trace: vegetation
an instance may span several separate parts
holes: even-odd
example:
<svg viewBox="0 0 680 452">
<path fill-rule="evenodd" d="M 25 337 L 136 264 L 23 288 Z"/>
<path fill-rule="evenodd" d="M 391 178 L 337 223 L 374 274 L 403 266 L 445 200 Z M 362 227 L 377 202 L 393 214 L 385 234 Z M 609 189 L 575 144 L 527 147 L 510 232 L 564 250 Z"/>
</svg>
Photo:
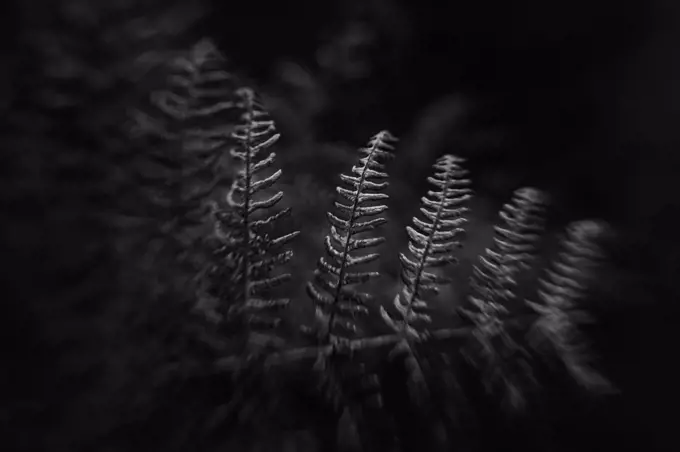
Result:
<svg viewBox="0 0 680 452">
<path fill-rule="evenodd" d="M 601 439 L 631 428 L 618 390 L 635 388 L 602 353 L 602 344 L 634 356 L 638 337 L 630 334 L 639 320 L 618 317 L 616 301 L 657 296 L 674 300 L 672 272 L 664 270 L 668 290 L 655 288 L 659 278 L 639 283 L 629 274 L 613 273 L 612 265 L 647 266 L 621 251 L 631 249 L 618 229 L 591 214 L 554 220 L 560 197 L 520 180 L 497 178 L 505 197 L 492 208 L 477 182 L 479 159 L 462 158 L 453 144 L 435 161 L 412 151 L 414 145 L 383 129 L 368 139 L 357 155 L 346 145 L 320 141 L 313 131 L 331 95 L 295 90 L 299 107 L 286 109 L 265 85 L 242 75 L 195 23 L 203 11 L 184 2 L 114 1 L 98 6 L 79 0 L 63 0 L 45 7 L 17 6 L 27 30 L 17 35 L 10 96 L 4 128 L 1 202 L 2 330 L 10 347 L 2 381 L 0 414 L 10 450 L 88 451 L 339 450 L 345 451 L 490 450 L 514 447 L 531 450 L 571 450 L 584 444 L 596 420 Z M 357 41 L 370 46 L 376 36 L 360 23 L 320 53 L 328 85 L 358 87 L 374 67 L 343 47 Z M 362 135 L 377 132 L 361 92 L 379 93 L 374 85 L 347 94 L 346 103 L 357 103 L 356 127 L 322 118 L 324 133 Z M 309 76 L 301 66 L 288 64 L 289 85 Z M 483 226 L 491 210 L 496 224 L 486 241 Z M 662 327 L 646 340 L 663 344 Z M 417 140 L 428 141 L 430 133 L 416 131 Z M 663 273 L 653 266 L 643 274 Z"/>
</svg>

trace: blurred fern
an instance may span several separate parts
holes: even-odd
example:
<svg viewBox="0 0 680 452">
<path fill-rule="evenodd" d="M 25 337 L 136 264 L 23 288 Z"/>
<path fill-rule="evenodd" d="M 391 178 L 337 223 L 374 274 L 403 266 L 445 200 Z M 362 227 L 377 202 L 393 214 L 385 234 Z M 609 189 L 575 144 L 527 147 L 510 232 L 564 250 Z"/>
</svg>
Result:
<svg viewBox="0 0 680 452">
<path fill-rule="evenodd" d="M 493 244 L 479 259 L 479 264 L 474 266 L 470 284 L 473 292 L 467 299 L 472 308 L 461 308 L 460 313 L 474 324 L 473 342 L 467 353 L 470 360 L 478 367 L 483 368 L 486 375 L 483 380 L 487 390 L 491 393 L 500 390 L 503 394 L 502 398 L 513 407 L 522 407 L 525 402 L 522 380 L 534 384 L 529 354 L 512 336 L 506 327 L 506 320 L 510 312 L 507 306 L 515 297 L 516 278 L 520 271 L 528 269 L 537 252 L 537 243 L 543 228 L 545 208 L 548 199 L 540 191 L 530 188 L 516 190 L 511 201 L 503 206 L 499 214 L 503 224 L 495 226 Z"/>
<path fill-rule="evenodd" d="M 545 271 L 545 275 L 539 282 L 540 288 L 538 292 L 539 303 L 530 301 L 526 302 L 540 317 L 532 326 L 529 332 L 530 343 L 537 349 L 544 352 L 552 349 L 564 364 L 567 370 L 577 383 L 589 390 L 597 392 L 610 392 L 614 390 L 613 385 L 593 368 L 585 339 L 578 329 L 579 324 L 592 322 L 593 318 L 579 305 L 587 294 L 587 289 L 594 276 L 594 271 L 603 264 L 603 253 L 597 242 L 607 233 L 608 227 L 602 221 L 584 220 L 570 224 L 561 242 L 561 249 L 557 257 Z"/>
<path fill-rule="evenodd" d="M 185 287 L 195 295 L 196 287 L 207 267 L 205 241 L 210 225 L 205 206 L 224 179 L 223 163 L 229 147 L 235 143 L 231 136 L 234 122 L 239 116 L 236 94 L 237 82 L 226 68 L 227 62 L 210 40 L 204 39 L 168 62 L 166 66 L 167 75 L 165 88 L 152 93 L 149 107 L 134 110 L 131 133 L 145 152 L 139 158 L 138 184 L 146 191 L 149 202 L 144 205 L 144 209 L 162 222 L 161 227 L 150 231 L 149 240 L 163 247 L 163 251 L 184 267 L 184 272 L 190 279 L 190 285 L 175 277 L 175 284 Z"/>
<path fill-rule="evenodd" d="M 22 56 L 12 82 L 13 100 L 3 133 L 2 184 L 4 286 L 8 340 L 20 348 L 6 364 L 16 370 L 17 386 L 6 387 L 12 395 L 3 403 L 2 419 L 11 422 L 7 430 L 10 450 L 76 450 L 99 449 L 101 439 L 113 433 L 122 422 L 142 422 L 166 385 L 165 365 L 176 358 L 181 341 L 177 333 L 188 317 L 182 303 L 187 297 L 168 275 L 178 276 L 173 258 L 149 252 L 148 231 L 160 229 L 159 219 L 143 206 L 150 193 L 137 181 L 146 152 L 131 141 L 124 128 L 127 110 L 145 97 L 151 81 L 147 74 L 153 65 L 143 55 L 178 48 L 178 39 L 200 15 L 201 6 L 153 0 L 96 3 L 80 0 L 16 4 L 18 31 L 12 52 Z"/>
<path fill-rule="evenodd" d="M 297 231 L 273 238 L 266 232 L 277 220 L 290 213 L 290 209 L 283 209 L 276 213 L 270 212 L 284 196 L 281 190 L 273 195 L 258 196 L 275 184 L 281 176 L 281 169 L 259 179 L 260 173 L 274 164 L 276 153 L 272 152 L 263 157 L 262 152 L 270 148 L 279 138 L 274 124 L 250 88 L 242 88 L 238 93 L 241 98 L 237 105 L 243 110 L 242 123 L 237 126 L 232 134 L 238 145 L 231 150 L 231 156 L 242 164 L 226 197 L 226 209 L 221 209 L 213 203 L 213 212 L 217 227 L 216 232 L 223 245 L 222 256 L 229 260 L 228 264 L 234 265 L 230 280 L 218 282 L 218 284 L 232 284 L 239 288 L 233 299 L 222 301 L 230 304 L 226 310 L 227 317 L 237 317 L 245 324 L 252 326 L 276 327 L 280 321 L 279 315 L 272 312 L 289 304 L 289 299 L 268 296 L 271 290 L 287 281 L 291 275 L 287 273 L 273 275 L 273 271 L 291 259 L 293 252 L 282 248 L 298 235 Z"/>
<path fill-rule="evenodd" d="M 593 221 L 570 225 L 559 256 L 540 283 L 537 302 L 526 301 L 533 313 L 516 317 L 519 275 L 533 266 L 543 226 L 547 197 L 537 189 L 518 189 L 510 202 L 503 206 L 493 242 L 474 267 L 470 285 L 472 292 L 459 312 L 469 325 L 431 330 L 431 303 L 443 285 L 451 282 L 446 265 L 455 263 L 471 192 L 462 159 L 448 155 L 438 161 L 429 180 L 436 188 L 422 198 L 421 214 L 407 229 L 409 253 L 400 254 L 402 289 L 393 299 L 396 316 L 380 305 L 378 311 L 392 332 L 375 336 L 366 335 L 358 316 L 373 313 L 375 297 L 358 287 L 380 276 L 369 269 L 382 255 L 374 249 L 385 240 L 375 232 L 387 223 L 385 160 L 392 157 L 397 138 L 385 130 L 372 137 L 349 174 L 342 174 L 334 211 L 327 214 L 331 230 L 324 238 L 325 256 L 319 259 L 312 279 L 305 287 L 314 307 L 313 325 L 302 329 L 315 339 L 295 348 L 282 332 L 287 319 L 282 310 L 292 302 L 278 289 L 292 277 L 286 270 L 293 253 L 287 248 L 299 232 L 281 233 L 280 227 L 291 208 L 280 208 L 283 192 L 278 189 L 282 172 L 274 168 L 276 154 L 270 150 L 281 136 L 255 92 L 243 87 L 226 67 L 226 60 L 211 41 L 203 40 L 168 63 L 169 76 L 166 89 L 155 92 L 150 103 L 163 115 L 135 113 L 137 140 L 116 158 L 133 168 L 120 195 L 134 208 L 112 215 L 112 224 L 135 227 L 144 232 L 135 242 L 139 249 L 121 239 L 131 254 L 146 255 L 126 275 L 143 268 L 138 280 L 150 276 L 143 291 L 154 303 L 208 297 L 219 304 L 214 319 L 220 334 L 246 342 L 236 349 L 221 342 L 214 347 L 224 354 L 214 366 L 231 374 L 228 400 L 212 411 L 211 424 L 215 431 L 235 422 L 261 422 L 259 415 L 276 416 L 278 393 L 287 387 L 271 370 L 274 365 L 307 371 L 319 385 L 316 389 L 335 422 L 348 412 L 367 450 L 391 450 L 407 435 L 393 427 L 383 401 L 386 375 L 378 373 L 369 353 L 389 347 L 388 359 L 402 358 L 411 399 L 398 397 L 403 406 L 421 408 L 436 395 L 429 393 L 436 365 L 443 368 L 440 388 L 461 388 L 452 369 L 469 368 L 453 362 L 457 356 L 449 350 L 435 363 L 420 346 L 451 338 L 464 338 L 463 353 L 473 364 L 487 392 L 518 408 L 525 405 L 526 389 L 536 387 L 534 354 L 520 341 L 526 337 L 535 350 L 558 356 L 575 380 L 591 391 L 611 387 L 593 368 L 575 324 L 588 318 L 579 304 L 602 256 L 596 242 L 606 228 Z M 229 172 L 224 164 L 229 158 L 237 163 L 234 179 L 222 203 L 211 202 Z M 62 109 L 73 108 L 82 98 L 49 96 L 40 100 Z M 157 303 L 159 313 L 186 323 L 175 303 Z M 435 435 L 436 419 L 428 414 L 422 426 Z M 323 446 L 331 448 L 337 438 L 324 437 Z M 212 256 L 201 255 L 211 238 Z M 178 328 L 162 331 L 162 342 Z"/>
</svg>

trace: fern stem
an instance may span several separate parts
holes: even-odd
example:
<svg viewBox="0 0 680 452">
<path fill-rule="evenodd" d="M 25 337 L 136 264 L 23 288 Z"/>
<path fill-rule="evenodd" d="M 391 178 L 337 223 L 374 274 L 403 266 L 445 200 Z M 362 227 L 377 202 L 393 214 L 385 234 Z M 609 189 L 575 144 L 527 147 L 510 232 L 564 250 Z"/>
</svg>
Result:
<svg viewBox="0 0 680 452">
<path fill-rule="evenodd" d="M 430 253 L 430 249 L 435 237 L 435 233 L 433 233 L 428 235 L 427 241 L 419 261 L 417 272 L 414 278 L 413 290 L 408 301 L 406 319 L 410 318 L 413 311 L 413 305 L 419 291 L 422 275 L 426 268 L 426 263 Z M 441 213 L 444 207 L 445 203 L 443 202 L 438 205 L 435 218 L 432 225 L 432 231 L 436 231 L 441 217 Z M 447 197 L 450 188 L 448 184 L 453 177 L 453 173 L 447 173 L 446 184 L 443 195 L 443 199 L 448 199 Z M 403 322 L 401 326 L 401 330 L 404 338 L 407 338 L 407 333 L 409 325 L 408 322 Z"/>
<path fill-rule="evenodd" d="M 403 283 L 402 291 L 396 295 L 393 303 L 402 320 L 396 320 L 381 306 L 382 319 L 395 331 L 403 335 L 407 342 L 421 334 L 416 330 L 415 322 L 431 323 L 431 315 L 425 312 L 429 310 L 427 297 L 439 294 L 441 285 L 450 283 L 451 279 L 429 269 L 442 268 L 457 261 L 453 254 L 460 245 L 457 235 L 464 230 L 459 226 L 466 221 L 461 215 L 468 209 L 460 205 L 470 198 L 469 180 L 462 178 L 467 172 L 458 165 L 463 160 L 453 155 L 444 155 L 434 166 L 436 170 L 435 175 L 427 179 L 439 189 L 428 191 L 428 195 L 422 198 L 423 205 L 420 209 L 426 219 L 413 218 L 413 226 L 405 228 L 410 238 L 408 248 L 413 258 L 401 252 L 399 256 L 402 266 L 401 278 Z M 460 185 L 464 188 L 454 188 Z"/>
<path fill-rule="evenodd" d="M 347 266 L 342 266 L 339 273 L 338 283 L 335 292 L 333 305 L 335 305 L 339 302 L 341 293 L 344 286 L 343 281 Z M 332 335 L 332 331 L 337 309 L 332 309 L 329 318 L 329 327 L 325 333 L 322 343 L 329 343 Z M 350 226 L 347 231 L 347 235 L 343 249 L 342 262 L 347 261 L 351 243 L 350 240 L 353 235 L 352 227 Z M 360 191 L 363 186 L 366 179 L 366 173 L 369 168 L 368 162 L 364 167 L 361 174 L 359 186 L 356 189 Z M 350 219 L 354 218 L 357 209 L 360 203 L 361 197 L 357 195 L 353 201 Z M 372 145 L 370 154 L 368 156 L 367 162 L 371 161 L 380 142 L 378 139 Z"/>
<path fill-rule="evenodd" d="M 243 299 L 246 303 L 250 296 L 250 244 L 251 237 L 250 224 L 250 210 L 252 174 L 252 154 L 251 150 L 252 138 L 252 130 L 253 110 L 252 93 L 246 90 L 244 94 L 246 101 L 246 113 L 247 117 L 246 124 L 246 140 L 244 144 L 245 151 L 245 176 L 244 205 L 243 225 L 244 231 L 244 251 L 243 255 L 244 263 Z"/>
<path fill-rule="evenodd" d="M 270 354 L 264 361 L 265 367 L 285 365 L 307 360 L 317 359 L 319 355 L 332 353 L 336 345 L 327 345 L 295 348 Z M 349 339 L 344 345 L 348 350 L 357 351 L 372 349 L 395 344 L 403 340 L 402 334 L 396 333 L 358 339 Z M 443 340 L 457 338 L 466 338 L 474 332 L 474 326 L 465 326 L 454 328 L 445 328 L 432 331 L 428 340 Z M 213 366 L 218 371 L 234 371 L 241 367 L 243 360 L 242 356 L 231 356 L 218 359 Z M 540 316 L 533 314 L 528 314 L 507 319 L 503 321 L 508 325 L 524 326 L 531 323 Z"/>
<path fill-rule="evenodd" d="M 304 334 L 314 334 L 317 345 L 335 343 L 341 338 L 335 333 L 337 325 L 356 333 L 355 314 L 368 312 L 366 302 L 372 298 L 369 294 L 355 291 L 351 286 L 364 283 L 370 279 L 379 276 L 379 272 L 363 271 L 353 272 L 348 268 L 373 262 L 380 256 L 376 253 L 361 254 L 361 250 L 377 246 L 384 241 L 384 237 L 356 238 L 357 234 L 373 230 L 388 221 L 381 217 L 366 221 L 358 221 L 365 217 L 374 217 L 388 208 L 384 205 L 373 205 L 373 202 L 387 198 L 386 194 L 379 192 L 387 186 L 387 182 L 372 182 L 372 178 L 385 179 L 387 174 L 378 170 L 385 166 L 379 162 L 380 157 L 389 157 L 393 147 L 391 143 L 397 140 L 387 131 L 381 131 L 370 139 L 368 146 L 360 148 L 360 153 L 364 155 L 352 169 L 353 176 L 341 174 L 341 181 L 352 188 L 337 187 L 338 196 L 349 203 L 335 201 L 340 217 L 328 212 L 327 216 L 331 224 L 330 234 L 326 236 L 325 244 L 327 257 L 319 258 L 313 280 L 307 283 L 307 293 L 315 304 L 315 328 L 302 327 Z M 359 255 L 353 256 L 354 250 L 359 250 Z"/>
</svg>

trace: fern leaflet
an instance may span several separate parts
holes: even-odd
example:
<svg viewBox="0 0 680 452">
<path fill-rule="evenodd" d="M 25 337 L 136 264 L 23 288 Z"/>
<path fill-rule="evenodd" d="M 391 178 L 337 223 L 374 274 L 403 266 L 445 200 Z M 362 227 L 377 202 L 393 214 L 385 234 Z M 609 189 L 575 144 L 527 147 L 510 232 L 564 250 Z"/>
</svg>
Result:
<svg viewBox="0 0 680 452">
<path fill-rule="evenodd" d="M 236 261 L 233 276 L 237 281 L 240 292 L 237 296 L 241 303 L 230 306 L 231 313 L 246 314 L 246 323 L 276 326 L 280 318 L 269 318 L 263 314 L 272 309 L 285 306 L 289 303 L 289 299 L 267 297 L 268 291 L 290 279 L 288 272 L 272 276 L 273 270 L 289 261 L 292 256 L 292 250 L 281 251 L 281 247 L 285 245 L 298 235 L 297 231 L 274 238 L 264 232 L 265 228 L 274 224 L 279 218 L 290 213 L 290 209 L 284 209 L 276 213 L 269 213 L 283 197 L 283 192 L 256 197 L 277 182 L 281 175 L 281 169 L 260 178 L 256 176 L 274 164 L 275 153 L 271 151 L 267 157 L 261 157 L 261 152 L 271 147 L 280 138 L 273 123 L 250 88 L 239 89 L 241 100 L 238 104 L 243 110 L 243 123 L 236 126 L 232 135 L 239 145 L 231 150 L 231 155 L 242 164 L 227 195 L 227 202 L 230 212 L 217 216 L 218 224 L 224 231 L 222 241 L 236 251 L 229 256 Z"/>
<path fill-rule="evenodd" d="M 458 165 L 464 160 L 451 155 L 444 155 L 435 165 L 436 173 L 427 180 L 439 189 L 428 191 L 428 196 L 422 198 L 423 206 L 421 210 L 426 219 L 413 218 L 413 226 L 406 227 L 410 240 L 408 246 L 410 252 L 416 259 L 401 252 L 399 256 L 402 266 L 401 279 L 404 285 L 402 291 L 394 298 L 394 305 L 402 319 L 396 320 L 381 306 L 381 316 L 394 331 L 412 339 L 420 336 L 413 324 L 418 321 L 431 322 L 431 317 L 426 312 L 428 306 L 425 297 L 439 294 L 438 284 L 450 283 L 450 279 L 427 270 L 442 267 L 457 261 L 453 252 L 462 246 L 459 237 L 464 231 L 461 226 L 467 221 L 463 216 L 469 209 L 463 205 L 471 198 L 470 180 L 464 178 L 468 173 Z"/>
<path fill-rule="evenodd" d="M 167 63 L 167 86 L 162 90 L 154 91 L 150 97 L 150 105 L 134 112 L 133 135 L 141 139 L 139 145 L 145 149 L 134 157 L 138 163 L 137 185 L 147 191 L 147 196 L 132 200 L 131 205 L 145 202 L 144 215 L 161 219 L 162 225 L 149 233 L 149 239 L 162 238 L 163 248 L 172 259 L 183 267 L 192 284 L 187 284 L 178 278 L 172 278 L 173 282 L 191 291 L 208 266 L 203 247 L 203 229 L 208 227 L 204 203 L 223 179 L 219 166 L 231 142 L 230 129 L 223 127 L 238 118 L 235 94 L 235 79 L 224 69 L 226 61 L 211 41 L 203 40 Z"/>
<path fill-rule="evenodd" d="M 166 139 L 182 141 L 182 178 L 194 182 L 188 195 L 193 199 L 203 200 L 223 178 L 217 170 L 228 146 L 233 145 L 233 123 L 238 121 L 237 95 L 237 82 L 234 76 L 224 68 L 228 63 L 209 39 L 200 40 L 186 55 L 181 55 L 170 62 L 169 90 L 153 92 L 152 101 L 165 115 L 173 123 L 164 128 L 146 117 L 146 127 L 154 130 Z M 159 162 L 163 162 L 163 156 L 159 156 Z"/>
<path fill-rule="evenodd" d="M 502 304 L 514 298 L 515 277 L 519 271 L 528 269 L 536 254 L 536 244 L 540 239 L 544 224 L 544 217 L 547 198 L 538 190 L 531 188 L 523 188 L 516 191 L 510 203 L 505 204 L 499 214 L 504 224 L 494 226 L 495 234 L 492 247 L 486 249 L 485 254 L 479 257 L 479 265 L 473 266 L 473 275 L 470 281 L 473 293 L 468 300 L 484 315 L 493 315 L 492 312 L 500 313 L 506 311 Z"/>
<path fill-rule="evenodd" d="M 315 304 L 315 316 L 318 340 L 324 344 L 332 343 L 339 339 L 334 330 L 339 326 L 351 332 L 356 332 L 355 315 L 367 312 L 366 304 L 370 299 L 369 294 L 359 292 L 352 286 L 366 282 L 370 279 L 379 276 L 378 272 L 367 271 L 363 272 L 351 271 L 352 267 L 374 261 L 379 257 L 378 253 L 360 254 L 356 253 L 376 246 L 384 242 L 384 237 L 356 237 L 386 223 L 386 219 L 378 216 L 387 209 L 387 205 L 379 204 L 389 196 L 382 192 L 387 186 L 387 174 L 380 171 L 385 167 L 381 160 L 391 156 L 396 138 L 386 131 L 382 131 L 371 138 L 367 146 L 359 150 L 364 155 L 352 169 L 352 175 L 340 174 L 341 179 L 347 187 L 337 186 L 339 197 L 348 203 L 336 201 L 337 215 L 329 212 L 328 217 L 331 226 L 330 233 L 325 239 L 325 246 L 328 258 L 320 257 L 313 279 L 307 285 L 307 292 Z M 367 220 L 361 220 L 368 217 L 377 217 Z"/>
<path fill-rule="evenodd" d="M 390 353 L 388 358 L 393 361 L 399 360 L 406 374 L 408 394 L 422 416 L 429 417 L 432 407 L 427 375 L 430 371 L 427 361 L 420 359 L 413 342 L 428 338 L 428 331 L 418 331 L 417 323 L 431 323 L 431 316 L 427 313 L 428 305 L 427 297 L 439 294 L 439 285 L 452 282 L 449 278 L 437 274 L 432 269 L 441 268 L 458 261 L 453 254 L 461 246 L 460 235 L 465 231 L 461 228 L 467 220 L 463 215 L 469 210 L 465 205 L 471 197 L 470 180 L 466 178 L 467 171 L 460 166 L 464 159 L 451 155 L 445 155 L 434 164 L 435 174 L 427 179 L 437 189 L 428 191 L 427 196 L 423 197 L 421 211 L 426 219 L 413 218 L 413 225 L 406 228 L 409 238 L 408 248 L 412 257 L 404 253 L 399 254 L 402 267 L 401 276 L 403 290 L 394 297 L 394 305 L 400 318 L 395 320 L 381 305 L 380 310 L 383 319 L 401 338 Z"/>
<path fill-rule="evenodd" d="M 592 321 L 591 317 L 584 311 L 578 308 L 577 304 L 585 297 L 588 283 L 592 280 L 594 270 L 602 263 L 603 254 L 597 242 L 608 231 L 605 223 L 588 220 L 584 220 L 570 224 L 561 243 L 561 251 L 539 281 L 538 297 L 543 303 L 526 302 L 540 317 L 532 326 L 529 336 L 535 347 L 540 349 L 547 342 L 564 362 L 568 371 L 578 383 L 591 390 L 608 391 L 612 390 L 612 385 L 588 364 L 587 347 L 577 328 L 577 324 Z"/>
<path fill-rule="evenodd" d="M 470 284 L 473 290 L 467 301 L 477 309 L 471 310 L 463 308 L 459 311 L 474 324 L 473 336 L 474 340 L 472 353 L 468 353 L 468 358 L 476 365 L 485 369 L 484 385 L 490 393 L 500 382 L 505 393 L 504 398 L 513 408 L 524 405 L 524 398 L 519 381 L 528 377 L 534 384 L 528 353 L 512 337 L 504 325 L 504 319 L 509 312 L 505 304 L 515 298 L 516 276 L 520 271 L 529 267 L 537 252 L 537 245 L 544 222 L 544 214 L 548 199 L 541 191 L 531 188 L 523 188 L 516 191 L 511 201 L 502 207 L 500 214 L 504 226 L 496 225 L 493 244 L 479 259 L 479 265 L 474 266 Z M 477 362 L 481 358 L 483 364 Z"/>
</svg>

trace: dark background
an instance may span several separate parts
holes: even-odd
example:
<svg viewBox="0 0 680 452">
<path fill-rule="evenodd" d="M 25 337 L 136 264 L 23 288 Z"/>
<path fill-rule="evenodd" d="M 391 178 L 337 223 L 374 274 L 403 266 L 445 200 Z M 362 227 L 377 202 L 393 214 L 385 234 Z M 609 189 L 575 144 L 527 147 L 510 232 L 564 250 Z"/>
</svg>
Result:
<svg viewBox="0 0 680 452">
<path fill-rule="evenodd" d="M 670 182 L 675 167 L 676 115 L 674 88 L 677 59 L 673 50 L 678 38 L 678 7 L 671 1 L 581 1 L 544 3 L 539 1 L 499 2 L 406 2 L 377 0 L 364 2 L 284 2 L 263 10 L 250 2 L 238 6 L 216 3 L 214 35 L 233 58 L 259 80 L 272 77 L 277 62 L 288 58 L 318 72 L 314 53 L 323 42 L 341 35 L 350 22 L 364 22 L 375 36 L 347 51 L 353 59 L 370 61 L 371 74 L 352 83 L 346 80 L 327 81 L 332 102 L 317 118 L 322 138 L 360 142 L 373 130 L 388 128 L 400 137 L 411 132 L 426 108 L 448 95 L 456 94 L 468 103 L 458 125 L 428 149 L 426 159 L 419 154 L 413 159 L 427 169 L 437 153 L 452 151 L 487 160 L 501 158 L 509 165 L 523 168 L 531 182 L 549 186 L 565 193 L 576 206 L 634 223 L 642 216 L 647 219 L 671 201 L 673 189 L 660 181 Z M 481 130 L 504 132 L 494 145 L 480 145 L 471 137 Z M 257 29 L 244 41 L 243 29 Z M 671 173 L 659 174 L 662 167 Z"/>
</svg>

